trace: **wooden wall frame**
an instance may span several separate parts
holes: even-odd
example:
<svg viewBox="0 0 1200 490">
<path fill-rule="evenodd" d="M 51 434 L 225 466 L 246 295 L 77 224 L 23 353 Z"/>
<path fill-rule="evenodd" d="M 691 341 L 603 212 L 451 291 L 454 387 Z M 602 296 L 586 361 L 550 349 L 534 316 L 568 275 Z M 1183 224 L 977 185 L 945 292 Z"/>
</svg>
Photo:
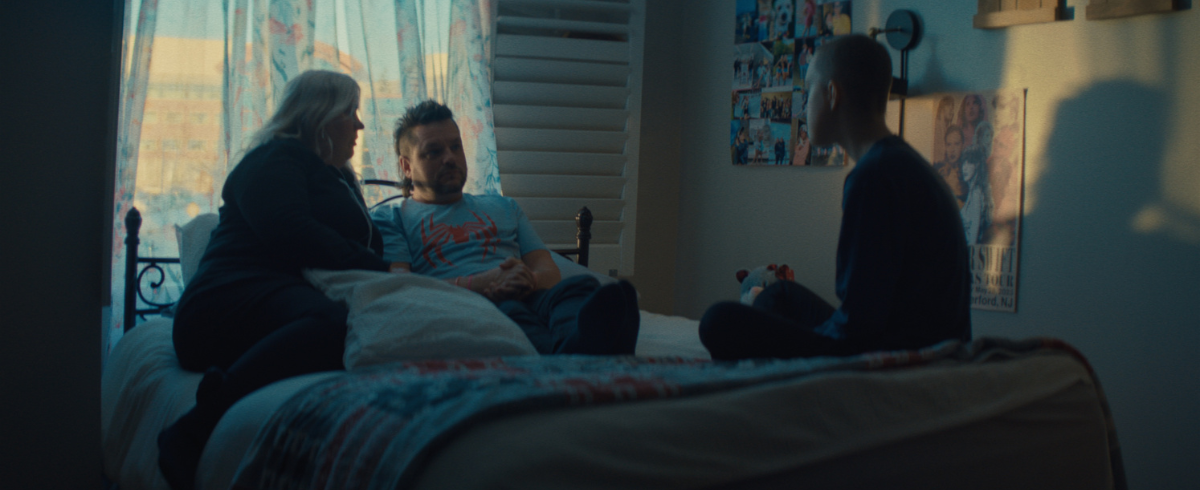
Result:
<svg viewBox="0 0 1200 490">
<path fill-rule="evenodd" d="M 1119 18 L 1145 14 L 1164 13 L 1183 9 L 1180 0 L 1091 0 L 1086 9 L 1086 20 L 1095 20 Z"/>
<path fill-rule="evenodd" d="M 975 28 L 984 29 L 991 29 L 1007 27 L 1015 25 L 1051 22 L 1062 19 L 1065 13 L 1065 0 L 978 0 L 977 13 L 974 17 L 973 24 Z"/>
</svg>

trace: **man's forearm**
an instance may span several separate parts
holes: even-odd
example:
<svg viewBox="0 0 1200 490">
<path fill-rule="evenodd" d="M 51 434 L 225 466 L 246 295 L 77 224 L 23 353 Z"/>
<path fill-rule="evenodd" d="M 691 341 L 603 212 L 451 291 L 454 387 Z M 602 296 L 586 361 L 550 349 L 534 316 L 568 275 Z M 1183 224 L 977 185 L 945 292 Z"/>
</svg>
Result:
<svg viewBox="0 0 1200 490">
<path fill-rule="evenodd" d="M 532 271 L 536 282 L 535 289 L 549 289 L 555 286 L 561 279 L 561 272 L 556 268 L 548 270 L 545 269 Z"/>
</svg>

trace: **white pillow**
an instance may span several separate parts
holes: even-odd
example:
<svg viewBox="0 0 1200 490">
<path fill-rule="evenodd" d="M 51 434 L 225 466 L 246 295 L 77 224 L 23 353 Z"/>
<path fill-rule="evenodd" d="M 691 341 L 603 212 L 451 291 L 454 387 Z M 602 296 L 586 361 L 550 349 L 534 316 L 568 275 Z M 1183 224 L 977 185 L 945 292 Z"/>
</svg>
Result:
<svg viewBox="0 0 1200 490">
<path fill-rule="evenodd" d="M 178 245 L 182 280 L 184 285 L 188 284 L 194 275 L 210 240 L 212 232 L 216 227 L 219 221 L 218 215 L 211 213 L 199 214 L 182 227 L 175 225 L 176 236 Z"/>
<path fill-rule="evenodd" d="M 337 271 L 325 270 L 305 270 L 305 278 L 330 298 L 347 304 L 349 312 L 344 362 L 347 369 L 405 360 L 528 355 L 537 355 L 536 351 L 521 329 L 485 297 L 437 279 L 410 273 L 394 273 L 360 270 Z"/>
</svg>

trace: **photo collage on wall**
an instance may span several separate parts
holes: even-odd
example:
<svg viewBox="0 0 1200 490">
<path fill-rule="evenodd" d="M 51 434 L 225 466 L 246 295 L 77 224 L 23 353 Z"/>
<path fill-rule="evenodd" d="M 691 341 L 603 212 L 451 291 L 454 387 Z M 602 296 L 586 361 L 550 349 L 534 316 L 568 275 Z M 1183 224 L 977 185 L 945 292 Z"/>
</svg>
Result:
<svg viewBox="0 0 1200 490">
<path fill-rule="evenodd" d="M 1020 220 L 1022 213 L 1022 187 L 1024 168 L 1024 122 L 1025 92 L 1022 88 L 996 91 L 932 95 L 935 107 L 932 137 L 933 166 L 946 181 L 958 203 L 970 252 L 972 283 L 971 304 L 974 309 L 1015 312 L 1017 294 Z"/>
<path fill-rule="evenodd" d="M 805 79 L 808 63 L 816 48 L 832 36 L 851 33 L 851 1 L 809 0 L 737 0 L 731 110 L 731 157 L 734 165 L 807 165 L 822 166 L 845 165 L 845 153 L 838 147 L 813 147 L 809 142 L 806 120 L 807 89 Z"/>
</svg>

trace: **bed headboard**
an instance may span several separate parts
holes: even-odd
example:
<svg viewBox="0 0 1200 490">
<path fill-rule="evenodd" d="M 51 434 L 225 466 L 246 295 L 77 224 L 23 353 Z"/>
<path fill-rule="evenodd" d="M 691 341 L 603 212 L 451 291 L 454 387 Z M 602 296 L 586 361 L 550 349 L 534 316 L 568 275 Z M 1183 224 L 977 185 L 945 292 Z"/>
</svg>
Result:
<svg viewBox="0 0 1200 490">
<path fill-rule="evenodd" d="M 148 314 L 161 315 L 175 303 L 158 303 L 146 298 L 142 290 L 142 280 L 149 280 L 149 287 L 154 288 L 161 286 L 167 277 L 163 264 L 180 264 L 179 257 L 140 257 L 138 251 L 140 242 L 139 233 L 142 222 L 140 211 L 133 207 L 126 213 L 125 224 L 127 235 L 125 240 L 127 255 L 125 269 L 123 325 L 126 332 L 132 328 L 138 316 L 144 317 Z M 137 309 L 139 298 L 148 307 Z"/>
<path fill-rule="evenodd" d="M 144 319 L 146 315 L 161 315 L 173 306 L 175 302 L 161 303 L 150 301 L 143 292 L 143 281 L 147 281 L 146 285 L 151 288 L 160 287 L 168 277 L 163 267 L 169 264 L 180 264 L 180 257 L 142 257 L 138 255 L 139 235 L 142 219 L 140 211 L 133 207 L 126 213 L 125 226 L 127 234 L 125 241 L 127 254 L 124 275 L 125 281 L 123 311 L 124 328 L 126 332 L 133 327 L 139 317 Z M 565 249 L 552 249 L 552 251 L 565 256 L 574 256 L 577 263 L 586 267 L 588 263 L 591 234 L 590 230 L 593 220 L 591 211 L 585 205 L 576 215 L 575 219 L 577 227 L 576 247 Z M 365 181 L 364 184 L 387 185 L 395 185 L 390 181 Z M 139 299 L 147 307 L 137 308 Z"/>
</svg>

